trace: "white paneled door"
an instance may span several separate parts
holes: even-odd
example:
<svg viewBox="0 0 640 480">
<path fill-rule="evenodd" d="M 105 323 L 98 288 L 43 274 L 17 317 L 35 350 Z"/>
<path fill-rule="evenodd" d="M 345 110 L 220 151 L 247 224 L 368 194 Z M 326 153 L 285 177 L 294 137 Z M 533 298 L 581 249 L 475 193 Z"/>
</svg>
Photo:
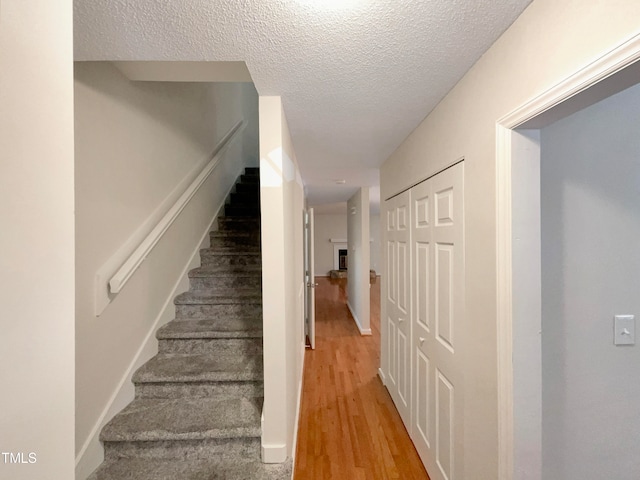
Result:
<svg viewBox="0 0 640 480">
<path fill-rule="evenodd" d="M 387 331 L 383 332 L 388 354 L 386 384 L 432 480 L 460 480 L 464 478 L 463 469 L 464 384 L 463 371 L 465 304 L 464 291 L 464 166 L 461 162 L 386 202 L 387 307 Z"/>
<path fill-rule="evenodd" d="M 386 283 L 387 287 L 387 326 L 388 377 L 387 386 L 402 418 L 406 425 L 411 425 L 411 369 L 411 349 L 410 345 L 411 333 L 411 320 L 410 316 L 411 304 L 410 281 L 411 270 L 410 255 L 410 224 L 411 216 L 409 191 L 395 197 L 387 203 L 386 216 L 386 249 L 388 278 Z"/>
<path fill-rule="evenodd" d="M 464 381 L 463 376 L 464 281 L 463 172 L 464 164 L 461 163 L 411 189 L 411 197 L 413 212 L 411 237 L 414 262 L 413 292 L 412 341 L 414 367 L 413 372 L 414 391 L 411 436 L 432 480 L 453 480 L 462 478 Z"/>
</svg>

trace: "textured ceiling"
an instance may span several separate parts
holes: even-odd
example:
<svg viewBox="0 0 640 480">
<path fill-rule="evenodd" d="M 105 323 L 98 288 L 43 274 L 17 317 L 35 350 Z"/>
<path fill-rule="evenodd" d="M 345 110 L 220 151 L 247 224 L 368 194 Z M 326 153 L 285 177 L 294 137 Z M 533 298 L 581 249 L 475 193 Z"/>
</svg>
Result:
<svg viewBox="0 0 640 480">
<path fill-rule="evenodd" d="M 315 205 L 346 201 L 358 185 L 377 185 L 379 167 L 394 150 L 525 8 L 530 0 L 265 0 L 74 0 L 75 60 L 245 61 L 260 95 L 281 95 L 310 204 Z M 346 180 L 346 185 L 336 185 L 337 178 Z"/>
</svg>

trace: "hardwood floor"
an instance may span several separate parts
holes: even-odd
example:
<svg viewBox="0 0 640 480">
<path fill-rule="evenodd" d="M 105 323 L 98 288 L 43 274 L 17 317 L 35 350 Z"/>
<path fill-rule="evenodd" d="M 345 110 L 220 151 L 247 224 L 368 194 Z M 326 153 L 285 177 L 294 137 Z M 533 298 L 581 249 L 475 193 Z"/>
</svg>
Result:
<svg viewBox="0 0 640 480">
<path fill-rule="evenodd" d="M 295 480 L 322 480 L 333 479 L 366 480 L 407 479 L 425 480 L 429 478 L 387 391 L 378 377 L 380 342 L 380 279 L 371 286 L 371 320 L 372 336 L 361 336 L 346 306 L 346 281 L 317 277 L 316 300 L 316 350 L 306 350 L 302 400 L 294 475 Z"/>
</svg>

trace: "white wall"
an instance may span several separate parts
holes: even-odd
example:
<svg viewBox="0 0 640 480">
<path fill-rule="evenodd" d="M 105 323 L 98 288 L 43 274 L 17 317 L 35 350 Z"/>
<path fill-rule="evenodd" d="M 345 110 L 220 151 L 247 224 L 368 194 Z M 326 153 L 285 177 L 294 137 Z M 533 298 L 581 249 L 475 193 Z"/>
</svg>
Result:
<svg viewBox="0 0 640 480">
<path fill-rule="evenodd" d="M 0 5 L 0 130 L 0 225 L 0 303 L 2 307 L 0 328 L 0 452 L 23 454 L 28 462 L 30 453 L 36 453 L 34 464 L 10 464 L 4 455 L 0 456 L 0 478 L 18 480 L 73 478 L 74 338 L 74 312 L 73 125 L 72 2 L 65 0 L 1 0 Z"/>
<path fill-rule="evenodd" d="M 221 162 L 124 288 L 98 318 L 94 313 L 94 280 L 96 273 L 112 263 L 117 269 L 132 251 L 129 245 L 135 248 L 211 158 L 214 148 L 231 127 L 246 116 L 250 124 L 247 132 L 255 131 L 257 123 L 257 94 L 250 84 L 131 82 L 108 62 L 84 62 L 75 64 L 76 242 L 76 449 L 79 477 L 83 479 L 101 460 L 102 452 L 97 438 L 101 426 L 134 397 L 130 376 L 136 367 L 157 352 L 153 331 L 173 317 L 173 296 L 188 288 L 184 274 L 224 199 L 245 164 L 257 165 L 257 142 L 251 148 L 239 137 L 230 144 Z"/>
<path fill-rule="evenodd" d="M 385 199 L 461 158 L 465 158 L 465 210 L 466 311 L 473 312 L 473 322 L 469 323 L 467 334 L 473 339 L 465 367 L 465 393 L 473 402 L 465 402 L 464 428 L 465 434 L 465 472 L 472 472 L 475 478 L 498 479 L 498 431 L 496 297 L 496 207 L 495 203 L 496 151 L 496 120 L 559 82 L 605 53 L 619 45 L 639 31 L 640 2 L 633 0 L 618 0 L 590 3 L 588 8 L 579 0 L 536 0 L 461 80 L 383 165 L 381 171 L 381 198 Z M 381 306 L 383 320 L 385 307 L 384 299 Z"/>
<path fill-rule="evenodd" d="M 315 216 L 314 245 L 315 250 L 314 257 L 315 272 L 316 276 L 328 276 L 329 271 L 334 269 L 334 244 L 330 242 L 330 239 L 347 239 L 347 214 L 321 214 Z M 370 268 L 375 270 L 379 275 L 380 261 L 380 215 L 370 215 L 370 258 Z"/>
<path fill-rule="evenodd" d="M 640 251 L 637 244 L 640 233 L 640 138 L 637 133 L 640 122 L 640 86 L 636 86 L 555 123 L 541 131 L 542 159 L 541 167 L 542 203 L 542 262 L 543 454 L 543 478 L 563 478 L 636 480 L 640 475 L 640 459 L 638 441 L 640 420 L 640 346 L 613 346 L 613 315 L 618 314 L 633 314 L 640 318 Z"/>
<path fill-rule="evenodd" d="M 370 321 L 370 238 L 369 187 L 362 187 L 347 201 L 348 269 L 347 289 L 348 293 L 347 304 L 362 335 L 363 334 L 371 334 Z"/>
<path fill-rule="evenodd" d="M 281 463 L 294 454 L 295 428 L 299 410 L 304 356 L 304 296 L 303 247 L 303 219 L 304 203 L 303 186 L 280 97 L 261 96 L 259 105 L 260 125 L 260 157 L 262 233 L 263 316 L 264 322 L 264 374 L 265 378 L 262 435 L 263 461 L 270 463 Z"/>
</svg>

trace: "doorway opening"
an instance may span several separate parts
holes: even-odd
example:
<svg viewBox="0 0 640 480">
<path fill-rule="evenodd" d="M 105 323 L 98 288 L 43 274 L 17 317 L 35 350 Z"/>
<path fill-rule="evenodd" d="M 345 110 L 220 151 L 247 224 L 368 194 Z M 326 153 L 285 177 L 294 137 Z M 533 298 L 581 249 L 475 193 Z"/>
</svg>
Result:
<svg viewBox="0 0 640 480">
<path fill-rule="evenodd" d="M 579 430 L 549 432 L 543 419 L 550 398 L 542 395 L 543 390 L 549 393 L 554 373 L 548 366 L 552 342 L 564 342 L 555 351 L 569 351 L 567 346 L 582 338 L 589 327 L 584 323 L 570 332 L 555 331 L 556 338 L 548 338 L 546 334 L 555 330 L 545 328 L 545 321 L 552 315 L 546 285 L 554 268 L 549 259 L 553 249 L 548 248 L 553 217 L 549 215 L 547 191 L 550 171 L 540 170 L 546 159 L 546 128 L 636 84 L 640 76 L 640 36 L 637 36 L 545 93 L 499 120 L 497 125 L 498 295 L 498 343 L 500 480 L 550 478 L 548 468 L 553 468 L 542 446 L 548 435 L 567 435 L 580 436 Z M 571 246 L 571 256 L 564 254 L 556 260 L 556 266 L 574 255 L 586 242 Z M 610 253 L 604 244 L 600 251 L 592 251 L 592 262 Z M 601 348 L 614 349 L 611 334 L 599 341 Z M 620 152 L 615 150 L 604 161 L 610 162 L 609 168 L 615 169 L 614 159 Z M 566 184 L 558 199 L 570 198 L 572 193 Z M 563 376 L 560 391 L 566 387 L 567 378 Z M 595 212 L 591 211 L 592 221 L 600 222 Z M 575 476 L 570 472 L 557 478 L 571 478 Z M 613 322 L 612 316 L 597 321 Z M 597 194 L 610 202 L 610 195 Z M 584 265 L 574 267 L 585 272 Z M 567 316 L 564 310 L 559 317 Z"/>
</svg>

